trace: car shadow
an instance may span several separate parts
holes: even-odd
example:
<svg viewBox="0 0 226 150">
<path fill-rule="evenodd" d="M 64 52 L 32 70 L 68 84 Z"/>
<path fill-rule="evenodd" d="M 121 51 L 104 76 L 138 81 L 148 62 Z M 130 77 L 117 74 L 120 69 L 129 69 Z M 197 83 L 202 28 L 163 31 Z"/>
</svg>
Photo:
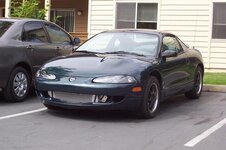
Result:
<svg viewBox="0 0 226 150">
<path fill-rule="evenodd" d="M 153 120 L 157 120 L 168 119 L 169 117 L 173 118 L 180 114 L 176 114 L 175 112 L 171 114 L 169 113 L 179 108 L 184 105 L 189 104 L 197 103 L 198 102 L 188 100 L 183 96 L 175 96 L 177 97 L 170 98 L 165 101 L 161 103 L 159 110 L 159 111 L 156 117 L 152 119 L 142 119 L 138 118 L 134 112 L 124 111 L 115 111 L 87 110 L 66 110 L 62 109 L 54 110 L 47 110 L 47 113 L 53 116 L 58 117 L 70 119 L 74 119 L 90 121 L 110 122 L 134 122 L 132 123 L 148 122 Z M 184 111 L 185 113 L 187 111 L 189 114 L 189 110 L 184 110 Z M 183 111 L 183 110 L 178 111 L 179 111 Z"/>
<path fill-rule="evenodd" d="M 29 93 L 29 94 L 25 100 L 23 101 L 18 102 L 8 101 L 3 97 L 2 92 L 0 95 L 0 106 L 4 105 L 8 105 L 17 104 L 29 102 L 34 101 L 36 97 L 36 94 L 34 93 Z"/>
</svg>

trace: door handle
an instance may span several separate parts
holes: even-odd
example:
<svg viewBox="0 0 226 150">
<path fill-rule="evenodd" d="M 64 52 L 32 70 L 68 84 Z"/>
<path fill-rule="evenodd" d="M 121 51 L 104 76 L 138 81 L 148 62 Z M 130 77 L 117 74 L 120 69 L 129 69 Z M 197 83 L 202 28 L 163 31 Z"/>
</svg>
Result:
<svg viewBox="0 0 226 150">
<path fill-rule="evenodd" d="M 56 47 L 56 50 L 59 51 L 62 49 L 60 47 Z"/>
<path fill-rule="evenodd" d="M 33 49 L 34 48 L 30 45 L 29 45 L 25 48 L 29 49 Z"/>
</svg>

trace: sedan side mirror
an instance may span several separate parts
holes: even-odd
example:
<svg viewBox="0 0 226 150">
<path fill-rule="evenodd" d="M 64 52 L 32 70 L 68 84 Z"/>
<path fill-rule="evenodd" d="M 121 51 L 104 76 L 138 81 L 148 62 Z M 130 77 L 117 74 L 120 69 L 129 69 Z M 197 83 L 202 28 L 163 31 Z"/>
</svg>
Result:
<svg viewBox="0 0 226 150">
<path fill-rule="evenodd" d="M 74 45 L 78 46 L 81 42 L 80 38 L 74 38 Z"/>
<path fill-rule="evenodd" d="M 166 51 L 162 52 L 162 57 L 176 57 L 177 56 L 177 52 L 176 52 L 172 50 L 164 50 Z"/>
</svg>

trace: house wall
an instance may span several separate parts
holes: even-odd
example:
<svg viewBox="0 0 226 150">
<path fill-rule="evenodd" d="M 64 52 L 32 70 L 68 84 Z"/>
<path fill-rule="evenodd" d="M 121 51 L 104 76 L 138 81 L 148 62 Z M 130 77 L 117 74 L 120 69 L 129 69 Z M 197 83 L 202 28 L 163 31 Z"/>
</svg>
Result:
<svg viewBox="0 0 226 150">
<path fill-rule="evenodd" d="M 183 41 L 191 46 L 195 46 L 195 48 L 201 51 L 204 59 L 205 67 L 209 67 L 209 61 L 210 37 L 211 33 L 210 32 L 211 26 L 210 22 L 211 18 L 211 14 L 209 13 L 211 5 L 210 6 L 211 2 L 210 0 L 191 0 L 187 1 L 183 0 L 162 0 L 160 6 L 159 30 L 165 30 L 173 33 L 177 35 Z"/>
<path fill-rule="evenodd" d="M 75 14 L 75 32 L 87 32 L 88 18 L 88 0 L 72 0 L 51 0 L 51 6 L 52 8 L 67 9 L 74 9 L 76 13 L 78 10 L 82 10 L 83 14 L 80 16 L 79 16 Z M 5 0 L 0 0 L 0 17 L 2 17 L 5 15 L 3 14 L 2 13 L 1 8 L 4 8 L 5 6 Z M 44 0 L 41 0 L 40 7 L 44 8 Z"/>
<path fill-rule="evenodd" d="M 82 10 L 83 14 L 80 16 L 78 16 L 75 12 L 75 32 L 87 32 L 88 18 L 88 0 L 51 0 L 51 7 L 52 9 L 56 8 L 61 9 L 74 9 L 76 13 L 78 10 Z M 44 0 L 42 0 L 41 6 L 44 7 Z"/>
<path fill-rule="evenodd" d="M 191 46 L 195 46 L 196 49 L 200 50 L 203 56 L 206 69 L 207 68 L 222 69 L 226 69 L 226 40 L 212 40 L 212 15 L 213 1 L 218 1 L 216 0 L 159 0 L 89 0 L 89 18 L 88 29 L 89 37 L 104 30 L 115 29 L 115 2 L 137 2 L 158 3 L 159 10 L 158 11 L 158 29 L 168 31 L 175 34 L 186 43 Z M 226 0 L 219 0 L 222 1 L 226 1 Z"/>
<path fill-rule="evenodd" d="M 92 36 L 102 31 L 112 29 L 114 28 L 114 1 L 112 0 L 89 0 L 89 19 L 88 30 L 89 36 Z"/>
</svg>

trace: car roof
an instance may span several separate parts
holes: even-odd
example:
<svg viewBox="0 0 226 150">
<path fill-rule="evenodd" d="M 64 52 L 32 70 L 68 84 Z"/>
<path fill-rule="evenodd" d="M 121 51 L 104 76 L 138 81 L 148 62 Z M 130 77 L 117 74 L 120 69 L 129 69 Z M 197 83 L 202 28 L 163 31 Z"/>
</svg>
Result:
<svg viewBox="0 0 226 150">
<path fill-rule="evenodd" d="M 173 34 L 168 32 L 159 30 L 147 29 L 117 29 L 113 30 L 108 30 L 103 32 L 105 33 L 120 32 L 127 32 L 142 33 L 148 33 L 152 34 L 163 35 L 164 33 L 164 35 L 168 34 L 173 35 Z"/>
<path fill-rule="evenodd" d="M 27 18 L 0 18 L 0 21 L 4 21 L 15 22 L 20 22 L 18 21 L 22 22 L 33 21 L 46 21 L 44 20 L 37 19 Z"/>
</svg>

